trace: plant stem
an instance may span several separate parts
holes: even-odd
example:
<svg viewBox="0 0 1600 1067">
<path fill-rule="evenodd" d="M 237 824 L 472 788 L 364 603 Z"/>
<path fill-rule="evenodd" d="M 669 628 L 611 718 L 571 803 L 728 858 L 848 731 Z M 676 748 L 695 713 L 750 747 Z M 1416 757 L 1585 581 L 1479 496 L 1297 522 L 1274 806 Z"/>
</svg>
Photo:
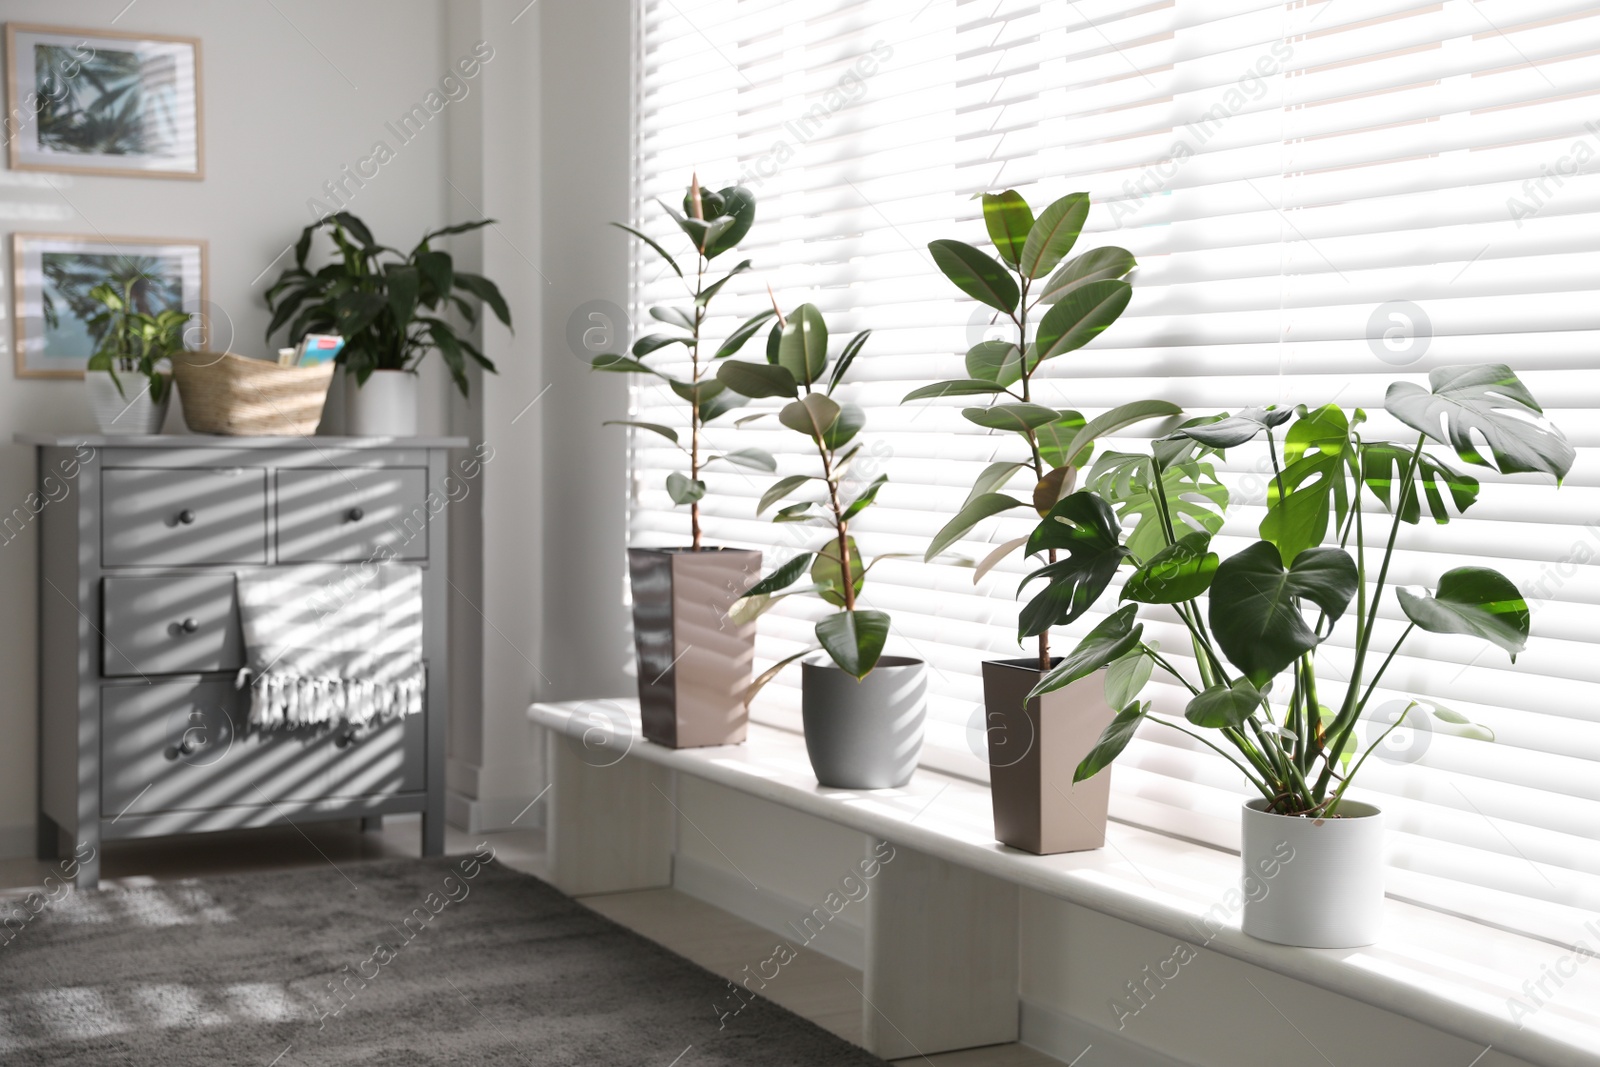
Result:
<svg viewBox="0 0 1600 1067">
<path fill-rule="evenodd" d="M 1172 665 L 1154 649 L 1147 645 L 1141 644 L 1141 648 L 1160 666 L 1175 678 L 1190 691 L 1192 695 L 1198 696 L 1201 691 L 1197 688 Z"/>
<path fill-rule="evenodd" d="M 1021 369 L 1022 401 L 1031 403 L 1031 372 L 1026 354 L 1027 344 L 1027 334 L 1028 290 L 1031 279 L 1017 271 L 1020 280 L 1018 310 L 1011 316 L 1018 329 L 1018 346 Z M 1043 459 L 1035 436 L 1030 429 L 1025 435 L 1031 451 L 1031 463 L 1037 484 L 1044 479 L 1045 473 Z M 1038 664 L 1042 674 L 1051 669 L 1051 659 L 1048 628 L 1037 636 Z M 1047 554 L 1047 563 L 1057 562 L 1057 551 L 1051 548 Z"/>
<path fill-rule="evenodd" d="M 691 403 L 691 427 L 690 442 L 691 482 L 699 481 L 701 424 L 697 388 L 701 375 L 699 356 L 700 338 L 705 309 L 701 302 L 707 260 L 702 254 L 697 256 L 697 274 L 694 325 L 690 347 L 693 367 L 692 382 L 696 388 L 695 399 Z M 691 502 L 691 528 L 692 550 L 700 551 L 702 538 L 699 499 Z"/>
<path fill-rule="evenodd" d="M 831 452 L 819 438 L 817 442 L 829 495 L 829 501 L 834 517 L 843 589 L 842 594 L 845 610 L 853 612 L 855 608 L 854 578 L 848 549 L 849 543 L 847 526 L 838 492 L 838 482 L 833 473 Z"/>
<path fill-rule="evenodd" d="M 1148 714 L 1149 720 L 1166 726 L 1199 741 L 1220 754 L 1237 768 L 1263 795 L 1268 801 L 1275 801 L 1275 796 L 1266 785 L 1227 752 L 1204 737 L 1167 720 Z"/>
</svg>

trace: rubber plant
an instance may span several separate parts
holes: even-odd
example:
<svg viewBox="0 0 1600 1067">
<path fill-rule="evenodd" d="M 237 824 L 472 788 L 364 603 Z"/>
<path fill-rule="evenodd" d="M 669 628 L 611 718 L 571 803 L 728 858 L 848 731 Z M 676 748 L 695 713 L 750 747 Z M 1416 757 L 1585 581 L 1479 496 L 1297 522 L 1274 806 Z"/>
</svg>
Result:
<svg viewBox="0 0 1600 1067">
<path fill-rule="evenodd" d="M 85 321 L 90 334 L 97 339 L 96 349 L 87 362 L 87 370 L 108 372 L 120 395 L 126 400 L 127 392 L 117 373 L 142 375 L 147 381 L 151 399 L 159 405 L 168 395 L 172 382 L 170 374 L 161 372 L 160 364 L 184 348 L 183 330 L 191 317 L 189 312 L 173 309 L 164 309 L 151 313 L 141 309 L 145 279 L 141 276 L 120 278 L 116 283 L 104 282 L 94 286 L 88 294 L 101 308 Z"/>
<path fill-rule="evenodd" d="M 775 459 L 761 449 L 748 448 L 707 455 L 702 432 L 706 425 L 745 402 L 745 397 L 731 390 L 713 374 L 717 363 L 737 353 L 776 312 L 767 308 L 740 325 L 712 353 L 706 353 L 704 330 L 711 302 L 732 278 L 750 269 L 751 260 L 742 260 L 715 281 L 706 281 L 713 260 L 738 246 L 748 233 L 755 218 L 755 199 L 748 189 L 738 185 L 715 191 L 701 188 L 695 175 L 685 193 L 681 212 L 658 200 L 690 242 L 695 264 L 693 285 L 675 258 L 658 242 L 636 229 L 620 223 L 611 223 L 641 240 L 683 281 L 691 303 L 683 306 L 656 306 L 649 309 L 652 318 L 672 328 L 672 332 L 648 334 L 633 342 L 630 355 L 601 354 L 591 362 L 596 370 L 649 374 L 660 378 L 688 407 L 689 434 L 686 446 L 677 429 L 658 423 L 614 419 L 605 425 L 625 425 L 665 437 L 686 456 L 689 473 L 674 471 L 667 476 L 666 489 L 675 506 L 689 505 L 692 549 L 701 549 L 700 501 L 708 491 L 701 472 L 711 463 L 720 462 L 771 472 L 776 469 Z M 688 379 L 680 379 L 643 362 L 650 354 L 670 350 L 673 345 L 682 345 L 690 363 Z"/>
<path fill-rule="evenodd" d="M 809 439 L 818 457 L 817 472 L 780 477 L 760 498 L 757 515 L 805 490 L 812 494 L 778 509 L 771 521 L 826 528 L 829 534 L 815 549 L 802 551 L 748 589 L 735 611 L 740 619 L 754 618 L 788 595 L 812 592 L 841 610 L 815 623 L 817 643 L 840 669 L 860 680 L 877 665 L 889 632 L 890 618 L 886 613 L 858 606 L 867 573 L 878 560 L 865 565 L 849 524 L 872 503 L 889 476 L 881 473 L 847 501 L 844 488 L 851 465 L 863 446 L 857 439 L 865 423 L 865 412 L 856 405 L 833 396 L 870 335 L 870 330 L 855 334 L 830 361 L 828 328 L 820 310 L 807 302 L 779 319 L 768 335 L 768 363 L 728 360 L 716 372 L 719 382 L 746 398 L 780 397 L 789 400 L 776 414 L 781 425 Z M 816 650 L 812 647 L 780 661 L 758 678 L 749 690 L 752 696 L 786 665 Z M 811 584 L 793 593 L 783 593 L 807 574 Z"/>
<path fill-rule="evenodd" d="M 1384 404 L 1389 415 L 1417 434 L 1414 440 L 1368 440 L 1361 432 L 1366 413 L 1334 406 L 1257 409 L 1192 421 L 1154 443 L 1149 454 L 1109 453 L 1100 457 L 1083 488 L 1057 503 L 1030 536 L 1029 550 L 1052 546 L 1068 553 L 1062 568 L 1046 575 L 1054 596 L 1092 603 L 1106 593 L 1118 568 L 1131 567 L 1118 599 L 1124 603 L 1099 623 L 1037 686 L 1034 694 L 1053 691 L 1102 669 L 1120 712 L 1074 775 L 1081 782 L 1112 763 L 1146 719 L 1186 734 L 1229 758 L 1276 814 L 1331 818 L 1366 759 L 1413 710 L 1425 706 L 1446 732 L 1492 741 L 1493 732 L 1430 700 L 1413 697 L 1392 724 L 1358 753 L 1357 726 L 1389 667 L 1414 631 L 1477 636 L 1516 657 L 1530 636 L 1529 606 L 1514 584 L 1495 570 L 1471 565 L 1449 569 L 1426 591 L 1394 590 L 1408 625 L 1390 642 L 1379 641 L 1379 622 L 1400 529 L 1428 515 L 1441 526 L 1476 503 L 1480 483 L 1439 456 L 1437 446 L 1447 446 L 1460 461 L 1507 474 L 1545 473 L 1561 483 L 1574 461 L 1574 450 L 1509 367 L 1446 366 L 1431 371 L 1427 390 L 1409 381 L 1390 384 Z M 1258 540 L 1223 560 L 1211 545 L 1227 492 L 1191 493 L 1204 459 L 1263 438 L 1273 474 Z M 1181 669 L 1145 637 L 1140 615 L 1154 609 L 1172 612 L 1188 632 L 1194 670 Z M 1340 624 L 1351 630 L 1353 660 L 1347 679 L 1324 685 L 1314 653 Z M 1138 696 L 1157 669 L 1189 693 L 1181 722 L 1157 713 Z"/>
<path fill-rule="evenodd" d="M 428 231 L 408 254 L 377 243 L 365 222 L 350 213 L 338 211 L 304 228 L 294 246 L 294 265 L 283 272 L 265 295 L 272 314 L 265 336 L 269 338 L 287 326 L 289 340 L 297 342 L 308 333 L 340 333 L 347 341 L 336 360 L 363 385 L 375 370 L 409 370 L 430 351 L 438 350 L 462 396 L 468 395 L 467 359 L 494 373 L 492 361 L 446 317 L 453 308 L 469 330 L 477 324 L 479 311 L 463 294 L 478 298 L 508 328 L 512 325 L 509 309 L 497 286 L 483 276 L 456 269 L 452 255 L 432 246 L 436 238 L 473 231 L 495 221 L 484 219 Z M 315 233 L 326 228 L 339 257 L 314 271 L 306 265 Z"/>
<path fill-rule="evenodd" d="M 1131 284 L 1125 279 L 1138 265 L 1132 253 L 1117 247 L 1099 247 L 1065 259 L 1076 245 L 1091 207 L 1087 193 L 1072 193 L 1051 203 L 1036 217 L 1020 192 L 982 193 L 983 219 L 996 256 L 957 240 L 936 240 L 927 245 L 937 267 L 963 292 L 995 311 L 995 321 L 1005 317 L 1011 338 L 980 341 L 965 353 L 967 377 L 921 387 L 907 394 L 902 402 L 957 396 L 986 396 L 988 403 L 963 408 L 963 417 L 980 427 L 1016 436 L 1011 458 L 997 459 L 982 470 L 958 513 L 933 537 L 924 557 L 931 561 L 986 519 L 1013 509 L 1032 507 L 1042 517 L 1075 489 L 1079 471 L 1092 455 L 1096 438 L 1146 420 L 1178 414 L 1178 406 L 1159 400 L 1131 402 L 1087 421 L 1078 411 L 1040 403 L 1038 376 L 1043 365 L 1084 347 L 1115 322 L 1131 300 Z M 1051 669 L 1049 629 L 1070 622 L 1088 608 L 1071 600 L 1062 605 L 1049 588 L 1023 608 L 1021 637 L 1036 637 L 1040 671 Z M 997 546 L 975 568 L 974 582 L 1028 542 L 1022 537 Z M 1043 549 L 1050 565 L 1057 562 L 1056 548 Z"/>
</svg>

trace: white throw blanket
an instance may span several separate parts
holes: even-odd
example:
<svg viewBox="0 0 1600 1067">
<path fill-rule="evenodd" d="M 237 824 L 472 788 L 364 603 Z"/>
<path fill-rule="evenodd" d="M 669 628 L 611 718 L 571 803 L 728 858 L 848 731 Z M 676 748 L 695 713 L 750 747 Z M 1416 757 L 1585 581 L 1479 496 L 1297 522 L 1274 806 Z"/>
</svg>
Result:
<svg viewBox="0 0 1600 1067">
<path fill-rule="evenodd" d="M 237 587 L 247 658 L 235 684 L 253 688 L 249 722 L 257 728 L 283 728 L 344 722 L 359 727 L 422 711 L 423 691 L 421 569 L 415 565 L 365 563 L 272 568 L 237 574 Z"/>
</svg>

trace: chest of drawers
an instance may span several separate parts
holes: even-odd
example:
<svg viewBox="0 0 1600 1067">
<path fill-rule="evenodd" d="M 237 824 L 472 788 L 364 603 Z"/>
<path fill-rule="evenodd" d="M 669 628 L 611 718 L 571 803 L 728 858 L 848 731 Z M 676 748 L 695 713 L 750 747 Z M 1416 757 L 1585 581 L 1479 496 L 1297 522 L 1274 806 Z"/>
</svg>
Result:
<svg viewBox="0 0 1600 1067">
<path fill-rule="evenodd" d="M 79 887 L 96 884 L 103 841 L 408 812 L 422 813 L 422 852 L 437 855 L 443 848 L 447 672 L 446 595 L 448 449 L 465 447 L 465 439 L 118 437 L 26 435 L 17 441 L 36 447 L 40 488 L 24 512 L 39 529 L 39 851 L 41 858 L 79 857 Z M 360 565 L 387 559 L 423 567 L 424 712 L 357 734 L 343 728 L 258 731 L 247 724 L 249 694 L 233 686 L 245 654 L 234 580 L 238 570 L 312 563 Z"/>
</svg>

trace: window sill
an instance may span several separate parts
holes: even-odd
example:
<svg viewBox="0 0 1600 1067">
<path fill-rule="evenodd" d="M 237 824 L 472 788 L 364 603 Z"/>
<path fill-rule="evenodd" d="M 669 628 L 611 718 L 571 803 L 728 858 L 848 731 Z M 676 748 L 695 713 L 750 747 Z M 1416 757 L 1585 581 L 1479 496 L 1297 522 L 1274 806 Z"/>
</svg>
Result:
<svg viewBox="0 0 1600 1067">
<path fill-rule="evenodd" d="M 821 818 L 1270 970 L 1538 1063 L 1562 1067 L 1600 1067 L 1600 966 L 1589 967 L 1570 950 L 1391 898 L 1386 903 L 1385 935 L 1377 945 L 1355 950 L 1316 950 L 1273 945 L 1242 934 L 1237 856 L 1121 823 L 1110 824 L 1104 850 L 1040 857 L 1004 846 L 993 841 L 989 789 L 968 779 L 921 769 L 904 789 L 860 792 L 822 788 L 815 782 L 801 735 L 752 722 L 746 745 L 673 751 L 638 739 L 637 703 L 618 700 L 604 703 L 628 710 L 636 739 L 622 758 L 643 760 Z M 574 715 L 593 703 L 533 704 L 528 713 L 533 724 L 581 738 Z M 1541 979 L 1554 999 L 1536 990 Z"/>
</svg>

